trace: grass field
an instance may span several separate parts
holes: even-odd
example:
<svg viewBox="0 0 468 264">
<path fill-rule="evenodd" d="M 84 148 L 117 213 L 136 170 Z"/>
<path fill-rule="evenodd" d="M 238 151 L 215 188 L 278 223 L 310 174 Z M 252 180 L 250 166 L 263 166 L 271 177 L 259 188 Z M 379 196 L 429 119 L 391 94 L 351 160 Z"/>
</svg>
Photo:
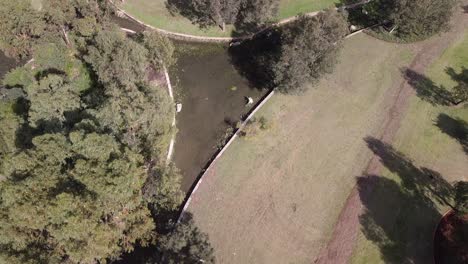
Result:
<svg viewBox="0 0 468 264">
<path fill-rule="evenodd" d="M 346 41 L 335 75 L 326 78 L 314 89 L 299 97 L 295 96 L 276 95 L 255 115 L 267 117 L 272 122 L 272 128 L 254 139 L 240 139 L 234 142 L 209 173 L 192 199 L 189 209 L 200 228 L 209 234 L 219 263 L 312 263 L 320 248 L 327 243 L 338 215 L 355 183 L 355 179 L 364 169 L 371 154 L 362 139 L 379 130 L 383 118 L 381 113 L 388 103 L 387 98 L 397 90 L 402 79 L 399 69 L 409 63 L 413 57 L 409 46 L 397 46 L 360 34 Z"/>
<path fill-rule="evenodd" d="M 411 160 L 407 164 L 402 163 L 393 168 L 390 163 L 386 165 L 387 169 L 382 174 L 376 188 L 371 195 L 366 206 L 368 211 L 362 219 L 361 236 L 353 257 L 353 263 L 432 263 L 432 234 L 436 224 L 440 219 L 441 215 L 447 211 L 448 207 L 440 203 L 437 195 L 423 187 L 425 176 L 420 170 L 424 167 L 439 173 L 442 179 L 434 180 L 427 186 L 435 185 L 443 186 L 449 183 L 460 180 L 468 181 L 468 157 L 458 141 L 440 130 L 440 116 L 446 116 L 468 122 L 468 108 L 455 108 L 433 105 L 415 96 L 411 102 L 408 112 L 399 130 L 393 147 L 401 153 L 401 157 L 405 156 Z M 426 75 L 437 84 L 443 85 L 449 89 L 456 84 L 451 79 L 444 71 L 446 67 L 454 67 L 456 71 L 460 71 L 462 66 L 468 66 L 468 33 L 450 48 L 426 71 Z M 446 122 L 449 130 L 453 130 L 454 125 Z M 420 189 L 426 190 L 424 194 Z"/>
<path fill-rule="evenodd" d="M 294 16 L 300 13 L 304 13 L 311 12 L 328 8 L 332 6 L 336 3 L 341 2 L 338 0 L 281 0 L 280 3 L 279 14 L 279 19 L 282 19 Z"/>
<path fill-rule="evenodd" d="M 166 7 L 166 0 L 126 0 L 122 7 L 127 12 L 138 19 L 146 23 L 155 27 L 179 33 L 190 34 L 200 36 L 223 37 L 227 37 L 231 36 L 233 30 L 233 26 L 228 26 L 224 33 L 219 27 L 210 27 L 202 30 L 198 25 L 194 24 L 188 19 L 178 14 L 171 14 Z M 278 20 L 296 15 L 300 13 L 304 13 L 323 9 L 332 6 L 338 0 L 280 0 L 280 7 Z"/>
</svg>

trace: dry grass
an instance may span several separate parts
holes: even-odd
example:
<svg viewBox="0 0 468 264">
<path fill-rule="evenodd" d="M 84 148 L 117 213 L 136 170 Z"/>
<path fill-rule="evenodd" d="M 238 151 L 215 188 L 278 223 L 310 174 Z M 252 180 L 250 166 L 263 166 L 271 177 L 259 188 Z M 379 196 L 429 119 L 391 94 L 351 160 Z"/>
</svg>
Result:
<svg viewBox="0 0 468 264">
<path fill-rule="evenodd" d="M 441 113 L 468 123 L 468 108 L 457 108 L 433 105 L 414 96 L 411 101 L 407 114 L 403 120 L 393 145 L 396 149 L 412 160 L 414 165 L 420 167 L 426 167 L 439 173 L 449 183 L 461 180 L 468 181 L 468 156 L 463 150 L 461 145 L 457 140 L 442 132 L 436 125 L 438 117 Z M 406 199 L 401 193 L 405 193 L 405 189 L 399 185 L 401 181 L 401 174 L 384 170 L 382 176 L 398 184 L 400 195 L 393 194 L 378 186 L 370 200 L 379 200 L 393 206 L 387 207 L 382 202 L 380 206 L 393 213 L 388 213 L 386 217 L 386 234 L 398 238 L 401 247 L 394 247 L 389 250 L 382 250 L 375 241 L 361 233 L 358 245 L 353 256 L 353 263 L 388 263 L 388 258 L 413 260 L 417 263 L 430 263 L 432 259 L 432 233 L 441 216 L 448 210 L 447 206 L 434 202 L 437 213 L 432 215 L 409 212 L 404 208 L 410 208 L 415 201 Z M 459 39 L 448 49 L 426 71 L 426 76 L 439 85 L 443 85 L 449 89 L 455 84 L 444 71 L 446 67 L 454 67 L 458 72 L 463 65 L 468 65 L 468 35 L 461 35 Z M 381 239 L 385 239 L 385 235 L 381 235 Z M 360 227 L 365 230 L 366 226 Z"/>
<path fill-rule="evenodd" d="M 355 183 L 355 179 L 365 167 L 370 155 L 363 138 L 379 130 L 383 117 L 381 113 L 389 106 L 384 94 L 398 87 L 401 81 L 400 67 L 407 65 L 412 57 L 407 46 L 398 46 L 376 40 L 362 34 L 346 41 L 340 63 L 333 76 L 329 76 L 314 89 L 299 97 L 293 96 L 275 95 L 258 114 L 272 120 L 273 126 L 267 133 L 253 140 L 237 140 L 216 164 L 196 193 L 189 208 L 201 229 L 209 234 L 219 263 L 311 263 L 330 237 L 334 224 L 347 197 Z"/>
</svg>

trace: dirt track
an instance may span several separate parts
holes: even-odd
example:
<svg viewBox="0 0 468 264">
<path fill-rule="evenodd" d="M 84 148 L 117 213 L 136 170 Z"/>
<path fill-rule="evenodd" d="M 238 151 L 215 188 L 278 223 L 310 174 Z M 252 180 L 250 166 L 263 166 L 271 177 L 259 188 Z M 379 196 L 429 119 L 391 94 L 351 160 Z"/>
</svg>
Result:
<svg viewBox="0 0 468 264">
<path fill-rule="evenodd" d="M 327 246 L 323 248 L 314 263 L 331 263 L 335 264 L 348 263 L 355 247 L 359 230 L 359 216 L 363 210 L 363 206 L 356 186 L 349 196 L 344 207 L 341 212 L 334 229 L 332 237 Z M 440 35 L 423 42 L 412 44 L 414 50 L 417 55 L 411 64 L 409 68 L 419 73 L 424 73 L 425 69 L 436 59 L 458 38 L 463 36 L 459 33 L 464 31 L 465 27 L 468 23 L 468 15 L 461 7 L 453 20 L 453 25 L 449 32 Z M 379 138 L 384 142 L 391 143 L 397 132 L 408 106 L 409 100 L 415 93 L 414 89 L 409 85 L 407 81 L 403 81 L 400 85 L 399 89 L 391 89 L 388 91 L 397 91 L 387 97 L 392 99 L 386 114 L 386 119 L 384 120 Z M 363 175 L 378 175 L 383 167 L 378 157 L 374 155 L 369 162 Z M 367 193 L 371 192 L 373 185 L 367 186 Z M 468 1 L 464 1 L 465 6 Z"/>
</svg>

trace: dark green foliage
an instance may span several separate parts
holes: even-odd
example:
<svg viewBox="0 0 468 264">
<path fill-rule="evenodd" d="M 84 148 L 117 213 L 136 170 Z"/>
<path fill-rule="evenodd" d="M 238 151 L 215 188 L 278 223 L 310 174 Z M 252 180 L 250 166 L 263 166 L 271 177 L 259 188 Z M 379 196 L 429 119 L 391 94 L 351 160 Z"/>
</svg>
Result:
<svg viewBox="0 0 468 264">
<path fill-rule="evenodd" d="M 45 22 L 40 15 L 32 9 L 30 0 L 24 0 L 12 1 L 2 0 L 0 6 L 0 49 L 4 51 L 8 56 L 18 58 L 24 58 L 30 55 L 32 49 L 37 42 L 39 38 L 44 37 L 47 31 Z"/>
<path fill-rule="evenodd" d="M 133 249 L 136 244 L 146 246 L 155 239 L 155 223 L 159 219 L 152 219 L 147 203 L 154 209 L 171 211 L 176 209 L 183 197 L 179 189 L 180 177 L 176 169 L 162 165 L 172 129 L 173 107 L 165 89 L 155 86 L 147 81 L 146 74 L 150 60 L 163 60 L 166 64 L 172 60 L 170 47 L 166 47 L 163 39 L 143 46 L 108 27 L 100 16 L 107 12 L 102 6 L 105 1 L 74 0 L 70 1 L 44 0 L 41 10 L 33 10 L 20 1 L 17 5 L 26 15 L 37 16 L 44 22 L 46 35 L 34 36 L 28 35 L 24 43 L 8 42 L 8 38 L 15 39 L 20 33 L 13 31 L 0 38 L 0 45 L 18 57 L 32 55 L 33 61 L 8 73 L 3 81 L 6 87 L 21 89 L 24 95 L 16 101 L 1 101 L 0 107 L 0 263 L 103 263 Z M 148 52 L 147 48 L 159 49 L 164 46 L 165 50 Z M 16 5 L 10 5 L 8 11 L 14 13 Z M 24 22 L 25 27 L 31 27 L 30 22 Z M 8 25 L 15 29 L 19 25 Z M 21 14 L 17 21 L 24 19 Z M 0 31 L 8 29 L 0 27 Z"/>
<path fill-rule="evenodd" d="M 28 122 L 33 127 L 44 126 L 61 127 L 63 122 L 65 121 L 65 114 L 68 112 L 72 112 L 80 109 L 81 103 L 79 93 L 72 84 L 67 83 L 62 76 L 56 75 L 48 75 L 48 76 L 24 88 L 24 90 L 30 103 L 29 106 Z"/>
<path fill-rule="evenodd" d="M 26 67 L 19 67 L 12 70 L 7 74 L 4 76 L 3 83 L 6 87 L 25 87 L 32 83 L 34 81 L 34 77 L 30 69 Z"/>
<path fill-rule="evenodd" d="M 46 263 L 59 263 L 62 258 L 68 259 L 73 263 L 91 263 L 96 259 L 117 256 L 121 250 L 130 250 L 137 239 L 147 241 L 154 227 L 139 192 L 145 177 L 142 157 L 125 149 L 120 149 L 119 144 L 111 136 L 95 134 L 86 134 L 77 130 L 67 137 L 59 134 L 45 134 L 34 138 L 32 148 L 7 157 L 1 173 L 9 179 L 1 183 L 1 206 L 0 246 L 11 249 L 2 254 L 27 252 L 35 247 L 42 255 L 39 261 Z"/>
<path fill-rule="evenodd" d="M 59 41 L 71 45 L 73 41 L 72 35 L 89 38 L 97 29 L 98 25 L 101 27 L 108 27 L 109 15 L 111 10 L 109 1 L 99 0 L 73 0 L 69 1 L 55 0 L 42 0 L 40 10 L 34 10 L 31 4 L 31 0 L 25 0 L 11 1 L 3 0 L 0 6 L 0 49 L 10 56 L 16 58 L 25 58 L 30 56 L 36 44 Z M 78 38 L 76 42 L 84 42 Z"/>
<path fill-rule="evenodd" d="M 242 2 L 235 24 L 237 33 L 251 33 L 256 31 L 273 21 L 276 16 L 278 12 L 279 5 L 279 1 L 275 0 L 250 0 Z"/>
<path fill-rule="evenodd" d="M 162 237 L 159 243 L 159 249 L 161 252 L 162 258 L 159 263 L 176 264 L 210 263 L 215 263 L 215 259 L 213 254 L 213 250 L 208 240 L 208 236 L 200 231 L 196 226 L 190 214 L 186 214 L 180 223 L 176 225 L 175 229 L 169 234 Z"/>
<path fill-rule="evenodd" d="M 344 17 L 335 11 L 326 11 L 314 17 L 302 17 L 296 22 L 286 27 L 282 33 L 282 38 L 281 54 L 279 59 L 273 66 L 274 84 L 281 92 L 294 92 L 303 90 L 306 84 L 318 80 L 322 74 L 331 71 L 336 62 L 336 52 L 341 40 L 348 32 L 347 24 Z"/>
<path fill-rule="evenodd" d="M 99 111 L 88 112 L 95 117 L 102 127 L 109 131 L 136 151 L 141 151 L 148 157 L 162 157 L 161 152 L 167 151 L 168 141 L 164 135 L 169 134 L 172 128 L 172 108 L 170 99 L 165 90 L 155 86 L 145 81 L 147 68 L 149 67 L 148 50 L 134 41 L 126 38 L 121 32 L 105 31 L 97 34 L 92 46 L 88 47 L 88 54 L 85 59 L 92 67 L 103 87 L 104 101 L 100 106 Z M 165 59 L 170 61 L 169 54 L 165 54 Z"/>
<path fill-rule="evenodd" d="M 402 39 L 415 40 L 422 39 L 437 33 L 447 28 L 457 0 L 374 0 L 367 4 L 364 8 L 365 12 L 369 14 L 369 18 L 375 21 L 376 23 L 387 24 L 393 29 L 393 34 L 397 37 Z"/>
<path fill-rule="evenodd" d="M 285 93 L 291 93 L 303 91 L 307 85 L 316 81 L 325 73 L 331 71 L 336 62 L 336 54 L 342 40 L 348 32 L 348 27 L 344 16 L 334 10 L 329 10 L 312 17 L 302 16 L 296 21 L 285 26 L 265 31 L 250 39 L 244 41 L 240 44 L 230 48 L 230 53 L 233 63 L 241 73 L 251 82 L 252 86 L 264 89 L 277 89 Z"/>
<path fill-rule="evenodd" d="M 64 72 L 66 72 L 69 63 L 71 64 L 70 54 L 70 50 L 69 50 L 63 45 L 58 45 L 54 43 L 43 43 L 45 44 L 40 44 L 35 47 L 34 50 L 33 56 L 35 60 L 35 64 L 39 67 L 50 70 L 54 70 Z"/>
<path fill-rule="evenodd" d="M 99 81 L 106 85 L 128 86 L 134 84 L 136 80 L 140 81 L 144 80 L 145 72 L 148 65 L 147 57 L 148 51 L 137 43 L 126 38 L 124 33 L 119 31 L 100 31 L 94 39 L 92 45 L 88 47 L 88 54 L 85 58 L 99 77 Z"/>
<path fill-rule="evenodd" d="M 174 47 L 171 40 L 166 37 L 166 36 L 161 34 L 156 31 L 145 31 L 142 35 L 142 41 L 144 45 L 148 51 L 149 61 L 157 70 L 162 70 L 163 66 L 168 67 L 174 63 L 173 59 Z"/>
<path fill-rule="evenodd" d="M 143 188 L 143 194 L 145 198 L 151 205 L 151 209 L 158 213 L 166 211 L 172 211 L 177 210 L 178 206 L 183 202 L 184 197 L 179 188 L 181 180 L 179 172 L 175 166 L 171 164 L 168 168 L 154 170 L 148 177 L 146 182 Z"/>
<path fill-rule="evenodd" d="M 275 18 L 278 10 L 279 0 L 194 0 L 190 1 L 178 0 L 168 0 L 168 8 L 177 12 L 203 27 L 214 24 L 218 25 L 224 30 L 226 24 L 235 24 L 237 28 L 240 32 L 247 32 L 252 31 L 269 21 Z"/>
<path fill-rule="evenodd" d="M 1 103 L 0 106 L 0 159 L 3 159 L 3 155 L 15 152 L 17 148 L 16 145 L 16 131 L 19 129 L 23 122 L 22 122 L 21 118 L 16 115 L 14 109 L 15 106 L 14 102 L 10 102 L 6 103 Z M 0 172 L 0 182 L 2 177 Z M 1 168 L 1 162 L 0 165 Z"/>
</svg>

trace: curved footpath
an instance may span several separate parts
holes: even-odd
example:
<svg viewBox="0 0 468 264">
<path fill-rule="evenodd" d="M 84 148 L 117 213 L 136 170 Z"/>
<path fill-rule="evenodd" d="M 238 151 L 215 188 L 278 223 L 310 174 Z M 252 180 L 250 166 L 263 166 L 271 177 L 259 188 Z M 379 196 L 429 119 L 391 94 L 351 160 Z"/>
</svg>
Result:
<svg viewBox="0 0 468 264">
<path fill-rule="evenodd" d="M 143 26 L 157 31 L 170 37 L 176 39 L 192 41 L 197 42 L 204 42 L 223 43 L 239 41 L 250 39 L 257 35 L 269 29 L 291 23 L 299 19 L 300 16 L 296 16 L 284 19 L 250 35 L 237 37 L 208 37 L 186 34 L 174 32 L 159 28 L 149 25 L 129 14 L 124 10 L 116 5 L 113 0 L 109 0 L 116 8 L 121 14 Z M 365 4 L 373 0 L 365 0 L 358 3 L 333 8 L 336 10 L 341 9 L 351 9 Z M 311 17 L 315 16 L 322 11 L 316 11 L 303 14 L 306 16 Z M 132 32 L 134 31 L 124 28 L 121 29 L 125 31 Z"/>
<path fill-rule="evenodd" d="M 357 186 L 355 186 L 348 198 L 340 214 L 328 245 L 322 249 L 318 257 L 314 262 L 320 264 L 333 263 L 340 264 L 349 262 L 356 245 L 360 226 L 359 217 L 364 209 Z M 465 27 L 468 23 L 468 14 L 459 10 L 452 22 L 453 25 L 450 31 L 422 42 L 413 44 L 416 50 L 416 56 L 409 68 L 419 73 L 424 73 L 425 69 L 431 65 L 456 39 L 463 35 Z M 409 99 L 415 95 L 415 91 L 406 80 L 401 83 L 397 95 L 390 95 L 393 100 L 391 107 L 386 114 L 386 118 L 379 139 L 384 142 L 391 143 L 399 129 L 402 120 L 409 105 Z M 371 178 L 381 173 L 383 166 L 378 155 L 373 155 L 368 164 L 366 169 L 362 174 Z M 375 181 L 369 180 L 365 190 L 365 195 L 370 195 L 374 187 Z"/>
</svg>

